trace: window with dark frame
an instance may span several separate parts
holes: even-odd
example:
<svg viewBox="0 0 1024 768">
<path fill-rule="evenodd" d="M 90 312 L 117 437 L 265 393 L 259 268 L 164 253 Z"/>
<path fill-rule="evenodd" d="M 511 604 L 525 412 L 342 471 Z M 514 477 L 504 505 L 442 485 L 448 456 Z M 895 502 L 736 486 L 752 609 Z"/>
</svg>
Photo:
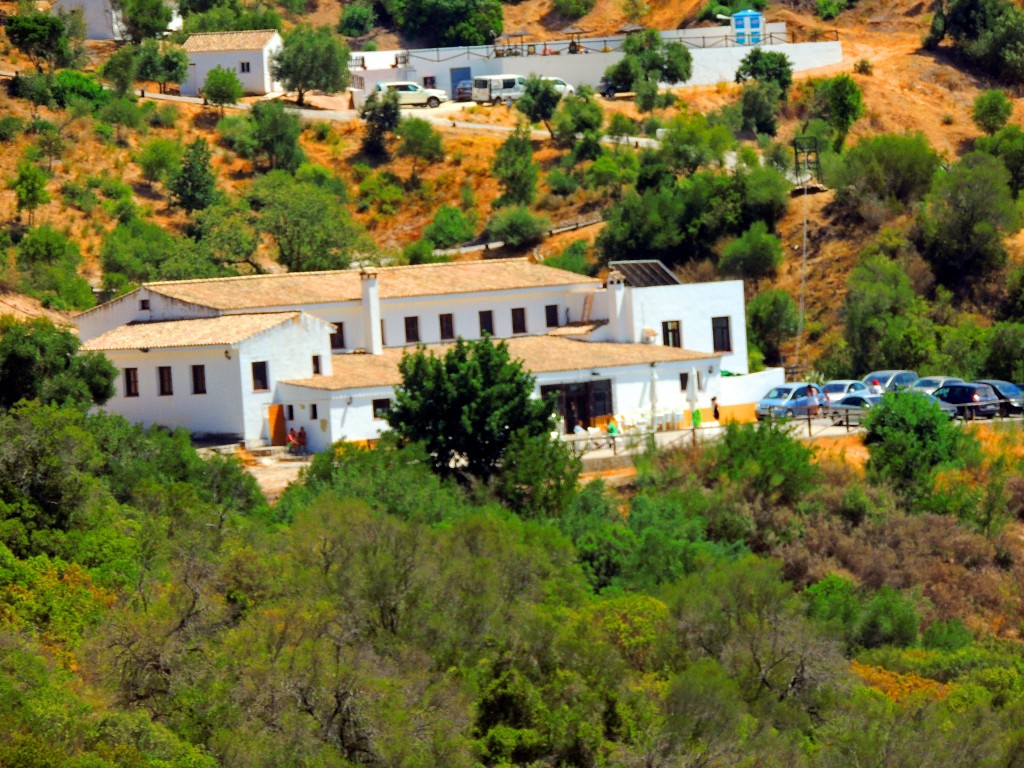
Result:
<svg viewBox="0 0 1024 768">
<path fill-rule="evenodd" d="M 150 299 L 141 299 L 139 302 L 139 310 L 146 311 L 150 309 Z"/>
<path fill-rule="evenodd" d="M 523 334 L 527 333 L 526 313 L 525 308 L 514 308 L 511 310 L 512 324 L 512 332 L 515 334 Z"/>
<path fill-rule="evenodd" d="M 687 390 L 689 374 L 687 373 L 682 373 L 679 375 L 680 381 L 680 385 L 681 391 L 685 392 Z"/>
<path fill-rule="evenodd" d="M 170 366 L 160 366 L 158 369 L 158 390 L 160 396 L 169 396 L 173 395 L 172 370 Z"/>
<path fill-rule="evenodd" d="M 682 344 L 680 326 L 680 322 L 676 320 L 674 321 L 666 321 L 662 323 L 662 331 L 663 345 L 671 347 L 681 348 Z"/>
<path fill-rule="evenodd" d="M 418 320 L 418 316 L 409 316 L 404 318 L 405 334 L 406 343 L 418 343 L 420 340 Z"/>
<path fill-rule="evenodd" d="M 479 313 L 480 335 L 488 334 L 493 335 L 494 331 L 493 320 L 493 311 L 487 310 L 485 311 L 480 311 Z"/>
<path fill-rule="evenodd" d="M 714 352 L 732 352 L 730 325 L 730 317 L 712 317 L 713 346 Z"/>
<path fill-rule="evenodd" d="M 191 365 L 192 385 L 192 394 L 207 394 L 205 372 L 205 365 Z"/>
<path fill-rule="evenodd" d="M 336 329 L 330 336 L 331 349 L 345 349 L 344 323 L 340 322 L 335 322 Z"/>
<path fill-rule="evenodd" d="M 439 319 L 440 323 L 440 338 L 443 340 L 451 340 L 455 338 L 454 329 L 454 322 L 452 314 L 441 314 Z"/>
<path fill-rule="evenodd" d="M 312 363 L 313 375 L 317 376 L 321 374 L 321 355 L 312 355 Z"/>
<path fill-rule="evenodd" d="M 379 420 L 386 419 L 390 410 L 391 400 L 387 398 L 377 399 L 372 401 L 373 418 Z"/>
<path fill-rule="evenodd" d="M 250 62 L 240 62 L 240 73 L 250 73 Z"/>
<path fill-rule="evenodd" d="M 552 304 L 550 305 L 546 305 L 545 309 L 546 319 L 546 326 L 550 328 L 559 326 L 558 309 L 558 304 Z"/>
<path fill-rule="evenodd" d="M 265 361 L 253 362 L 252 365 L 253 391 L 265 391 L 269 389 L 268 363 Z"/>
<path fill-rule="evenodd" d="M 138 374 L 138 368 L 124 368 L 124 397 L 139 397 Z"/>
<path fill-rule="evenodd" d="M 318 408 L 317 404 L 310 404 L 310 419 L 314 419 L 314 420 L 318 418 Z"/>
<path fill-rule="evenodd" d="M 286 405 L 286 420 L 290 421 L 294 420 L 294 406 L 289 404 L 290 405 Z"/>
</svg>

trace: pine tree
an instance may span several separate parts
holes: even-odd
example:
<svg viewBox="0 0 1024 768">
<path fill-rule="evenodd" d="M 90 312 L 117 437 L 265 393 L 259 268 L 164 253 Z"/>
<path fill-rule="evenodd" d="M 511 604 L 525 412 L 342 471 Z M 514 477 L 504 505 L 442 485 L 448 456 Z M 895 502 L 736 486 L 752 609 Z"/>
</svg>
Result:
<svg viewBox="0 0 1024 768">
<path fill-rule="evenodd" d="M 215 178 L 210 166 L 211 154 L 208 144 L 204 139 L 198 138 L 186 147 L 181 169 L 172 181 L 170 188 L 176 203 L 190 213 L 195 210 L 201 210 L 213 203 L 216 197 L 216 185 Z"/>
</svg>

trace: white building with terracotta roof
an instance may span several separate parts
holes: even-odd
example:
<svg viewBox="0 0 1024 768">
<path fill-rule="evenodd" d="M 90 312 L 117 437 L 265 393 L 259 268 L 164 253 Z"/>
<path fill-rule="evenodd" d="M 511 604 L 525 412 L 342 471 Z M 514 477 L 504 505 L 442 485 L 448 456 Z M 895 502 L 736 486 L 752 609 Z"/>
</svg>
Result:
<svg viewBox="0 0 1024 768">
<path fill-rule="evenodd" d="M 181 96 L 199 96 L 209 72 L 217 67 L 235 72 L 246 95 L 263 95 L 283 90 L 279 82 L 274 81 L 271 72 L 271 60 L 282 47 L 283 41 L 277 30 L 257 30 L 198 33 L 190 35 L 182 47 L 189 56 L 188 75 L 180 87 Z"/>
<path fill-rule="evenodd" d="M 723 407 L 753 403 L 767 388 L 782 381 L 781 369 L 748 376 L 742 281 L 682 285 L 658 261 L 615 264 L 607 282 L 518 259 L 502 259 L 441 264 L 152 283 L 77 316 L 84 351 L 103 351 L 122 372 L 116 394 L 105 407 L 139 423 L 188 427 L 194 434 L 243 441 L 248 445 L 283 444 L 288 428 L 305 427 L 310 448 L 319 451 L 337 440 L 374 440 L 387 426 L 385 414 L 399 380 L 400 356 L 422 344 L 439 353 L 457 338 L 478 339 L 487 334 L 507 341 L 511 352 L 536 378 L 536 396 L 555 395 L 565 430 L 577 423 L 601 425 L 614 416 L 621 421 L 682 421 L 688 408 L 686 386 L 692 378 L 699 407 L 708 408 L 713 395 Z"/>
</svg>

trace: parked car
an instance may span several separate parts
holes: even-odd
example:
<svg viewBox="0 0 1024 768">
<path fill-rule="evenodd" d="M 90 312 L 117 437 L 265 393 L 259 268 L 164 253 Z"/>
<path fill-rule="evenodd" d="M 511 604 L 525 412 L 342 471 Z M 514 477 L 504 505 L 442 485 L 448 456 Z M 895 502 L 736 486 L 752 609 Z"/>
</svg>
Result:
<svg viewBox="0 0 1024 768">
<path fill-rule="evenodd" d="M 932 394 L 938 388 L 947 384 L 958 383 L 964 382 L 961 378 L 954 377 L 934 376 L 918 378 L 910 387 L 911 390 L 928 394 Z"/>
<path fill-rule="evenodd" d="M 952 404 L 939 399 L 932 394 L 924 393 L 919 393 L 938 405 L 941 411 L 951 420 L 955 419 L 957 417 L 958 413 L 956 406 Z"/>
<path fill-rule="evenodd" d="M 861 380 L 871 389 L 874 381 L 878 381 L 883 392 L 889 392 L 910 387 L 919 378 L 916 372 L 907 370 L 881 370 L 870 373 Z"/>
<path fill-rule="evenodd" d="M 475 77 L 473 81 L 472 100 L 480 104 L 496 104 L 509 101 L 518 101 L 525 93 L 526 77 L 519 75 L 507 74 L 505 75 L 492 75 Z"/>
<path fill-rule="evenodd" d="M 408 81 L 399 81 L 395 82 L 378 82 L 375 87 L 375 92 L 382 94 L 390 92 L 397 92 L 401 106 L 427 106 L 433 108 L 438 107 L 441 103 L 449 100 L 448 94 L 444 90 L 425 88 L 414 82 Z"/>
<path fill-rule="evenodd" d="M 994 418 L 999 412 L 999 402 L 994 390 L 988 384 L 966 383 L 952 384 L 941 387 L 934 392 L 934 397 L 956 406 L 958 415 L 964 419 L 973 419 L 979 417 Z"/>
<path fill-rule="evenodd" d="M 755 412 L 757 419 L 806 417 L 809 411 L 812 416 L 820 413 L 824 399 L 816 385 L 805 382 L 782 385 L 774 388 L 765 395 L 756 405 Z"/>
<path fill-rule="evenodd" d="M 990 386 L 1001 401 L 1000 406 L 1000 412 L 1002 416 L 1024 413 L 1024 392 L 1018 386 L 1004 380 L 976 380 L 976 383 L 986 384 Z"/>
<path fill-rule="evenodd" d="M 560 93 L 563 98 L 570 96 L 575 95 L 576 89 L 572 85 L 567 83 L 564 79 L 558 77 L 544 76 L 539 79 L 550 81 L 554 84 L 555 89 Z"/>
<path fill-rule="evenodd" d="M 836 402 L 840 400 L 848 394 L 859 393 L 864 394 L 868 393 L 867 385 L 858 380 L 830 380 L 823 385 L 822 389 L 830 402 Z"/>
<path fill-rule="evenodd" d="M 455 92 L 455 99 L 460 102 L 473 100 L 472 99 L 473 80 L 463 80 L 458 82 Z"/>
<path fill-rule="evenodd" d="M 882 395 L 872 395 L 865 392 L 859 392 L 844 396 L 833 402 L 829 409 L 829 415 L 834 425 L 853 424 L 861 424 L 868 411 L 882 400 Z"/>
</svg>

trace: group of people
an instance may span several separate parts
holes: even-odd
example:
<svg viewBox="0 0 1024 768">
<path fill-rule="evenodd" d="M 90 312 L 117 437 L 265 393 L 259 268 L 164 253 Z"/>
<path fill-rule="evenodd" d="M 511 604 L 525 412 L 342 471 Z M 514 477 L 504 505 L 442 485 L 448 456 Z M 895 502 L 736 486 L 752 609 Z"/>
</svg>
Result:
<svg viewBox="0 0 1024 768">
<path fill-rule="evenodd" d="M 293 428 L 290 429 L 287 436 L 287 444 L 290 454 L 306 455 L 307 436 L 304 427 L 300 427 L 298 432 Z"/>
</svg>

